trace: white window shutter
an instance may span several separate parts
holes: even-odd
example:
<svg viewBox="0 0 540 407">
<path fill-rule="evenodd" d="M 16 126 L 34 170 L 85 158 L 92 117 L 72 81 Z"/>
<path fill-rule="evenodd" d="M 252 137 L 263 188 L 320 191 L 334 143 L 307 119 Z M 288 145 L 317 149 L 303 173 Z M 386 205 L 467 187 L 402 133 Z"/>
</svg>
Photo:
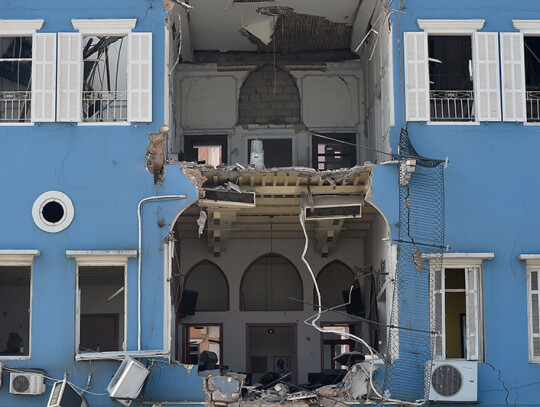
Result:
<svg viewBox="0 0 540 407">
<path fill-rule="evenodd" d="M 499 56 L 498 37 L 497 33 L 485 32 L 476 32 L 473 36 L 473 50 L 474 72 L 473 80 L 475 93 L 476 117 L 477 121 L 501 121 L 500 83 L 499 76 Z"/>
<path fill-rule="evenodd" d="M 434 358 L 444 358 L 446 353 L 445 350 L 445 340 L 444 323 L 445 319 L 444 294 L 444 280 L 443 276 L 444 274 L 442 269 L 438 267 L 431 273 L 432 279 L 433 305 L 434 316 L 432 318 L 434 325 L 432 330 L 439 333 L 434 336 Z"/>
<path fill-rule="evenodd" d="M 31 86 L 32 90 L 31 114 L 33 122 L 55 122 L 56 88 L 56 33 L 33 33 L 32 56 L 32 82 Z"/>
<path fill-rule="evenodd" d="M 427 32 L 404 32 L 405 63 L 406 113 L 406 121 L 428 121 L 430 116 L 429 85 L 428 44 Z"/>
<path fill-rule="evenodd" d="M 128 75 L 128 121 L 133 122 L 152 122 L 152 33 L 131 33 L 129 36 L 129 47 L 128 58 L 129 62 Z"/>
<path fill-rule="evenodd" d="M 526 122 L 526 96 L 524 58 L 524 46 L 522 33 L 500 33 L 501 47 L 501 62 L 502 84 L 503 121 L 520 122 Z"/>
<path fill-rule="evenodd" d="M 466 324 L 467 346 L 467 360 L 479 360 L 479 339 L 480 335 L 479 320 L 479 267 L 467 267 L 465 270 L 466 296 Z"/>
<path fill-rule="evenodd" d="M 528 308 L 529 330 L 529 360 L 532 362 L 540 362 L 540 319 L 539 296 L 540 295 L 538 278 L 539 274 L 539 270 L 528 270 L 527 276 L 528 284 Z"/>
<path fill-rule="evenodd" d="M 82 83 L 82 37 L 80 33 L 58 33 L 58 74 L 57 117 L 57 121 L 62 122 L 79 122 L 81 119 L 81 113 L 82 101 L 81 97 Z"/>
</svg>

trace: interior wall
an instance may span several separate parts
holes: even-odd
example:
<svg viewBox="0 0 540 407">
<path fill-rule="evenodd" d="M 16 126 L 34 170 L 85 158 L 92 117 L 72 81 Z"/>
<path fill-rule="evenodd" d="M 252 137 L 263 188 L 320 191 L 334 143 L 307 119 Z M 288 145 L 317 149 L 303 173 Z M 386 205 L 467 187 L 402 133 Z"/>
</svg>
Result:
<svg viewBox="0 0 540 407">
<path fill-rule="evenodd" d="M 180 64 L 176 71 L 176 136 L 179 146 L 183 145 L 183 134 L 228 134 L 230 157 L 224 157 L 222 161 L 233 163 L 246 163 L 249 159 L 247 152 L 247 137 L 293 137 L 293 165 L 304 166 L 311 166 L 311 136 L 285 121 L 281 124 L 254 124 L 242 126 L 238 125 L 238 102 L 244 81 L 251 71 L 245 70 L 219 72 L 216 64 Z M 357 133 L 357 141 L 362 141 L 360 135 L 364 134 L 365 117 L 364 112 L 364 74 L 359 61 L 350 61 L 343 63 L 327 64 L 326 70 L 297 70 L 286 68 L 295 79 L 301 100 L 301 108 L 300 120 L 311 131 L 325 133 Z M 262 108 L 267 105 L 270 110 L 270 104 L 260 98 L 266 95 L 243 95 L 250 98 Z M 292 92 L 291 87 L 277 86 L 276 93 Z M 274 88 L 268 89 L 261 79 L 261 90 L 268 92 Z M 285 110 L 279 114 L 289 115 Z"/>
<path fill-rule="evenodd" d="M 284 256 L 293 263 L 298 270 L 302 279 L 304 300 L 312 303 L 314 286 L 309 272 L 300 257 L 305 244 L 303 239 L 274 239 L 272 243 L 266 239 L 253 239 L 249 240 L 229 239 L 222 245 L 221 257 L 214 257 L 208 248 L 206 238 L 200 239 L 183 239 L 181 243 L 182 247 L 182 255 L 180 260 L 181 270 L 186 271 L 203 258 L 211 258 L 224 272 L 228 279 L 230 291 L 230 310 L 225 312 L 199 312 L 192 316 L 183 318 L 179 323 L 223 323 L 223 364 L 228 365 L 232 371 L 246 372 L 246 323 L 266 323 L 270 325 L 278 323 L 295 323 L 298 327 L 298 357 L 299 363 L 298 382 L 306 382 L 308 372 L 321 372 L 321 340 L 320 333 L 302 322 L 314 313 L 313 306 L 305 304 L 302 311 L 240 311 L 239 292 L 241 279 L 245 269 L 257 258 L 272 251 Z M 311 239 L 306 257 L 316 275 L 326 264 L 338 258 L 350 267 L 364 265 L 364 239 L 342 239 L 327 258 L 322 258 L 320 252 L 315 251 L 315 240 Z M 344 315 L 326 313 L 321 320 L 337 322 L 354 320 Z"/>
</svg>

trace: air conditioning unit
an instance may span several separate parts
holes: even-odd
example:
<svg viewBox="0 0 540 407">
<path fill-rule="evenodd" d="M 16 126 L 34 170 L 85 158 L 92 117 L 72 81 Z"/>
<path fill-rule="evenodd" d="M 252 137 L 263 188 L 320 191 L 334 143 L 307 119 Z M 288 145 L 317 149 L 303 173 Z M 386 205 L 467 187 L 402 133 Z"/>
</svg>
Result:
<svg viewBox="0 0 540 407">
<path fill-rule="evenodd" d="M 47 407 L 88 407 L 88 403 L 86 399 L 73 388 L 66 380 L 62 380 L 55 383 L 53 386 L 47 405 Z"/>
<path fill-rule="evenodd" d="M 435 361 L 432 363 L 431 384 L 429 397 L 429 401 L 475 402 L 477 401 L 477 370 L 478 363 L 473 361 L 457 360 L 449 360 L 445 361 Z"/>
<path fill-rule="evenodd" d="M 141 363 L 128 356 L 126 356 L 107 387 L 107 391 L 109 392 L 110 398 L 114 399 L 127 406 L 131 405 L 132 400 L 136 398 L 139 394 L 150 371 Z"/>
<path fill-rule="evenodd" d="M 22 395 L 39 395 L 45 392 L 46 387 L 45 386 L 44 379 L 43 375 L 35 373 L 10 373 L 10 388 L 9 390 L 11 394 Z"/>
<path fill-rule="evenodd" d="M 358 195 L 354 196 L 344 196 L 322 195 L 312 197 L 311 201 L 304 197 L 303 205 L 304 209 L 304 216 L 306 220 L 340 219 L 353 218 L 360 218 L 364 201 L 362 197 Z"/>
</svg>

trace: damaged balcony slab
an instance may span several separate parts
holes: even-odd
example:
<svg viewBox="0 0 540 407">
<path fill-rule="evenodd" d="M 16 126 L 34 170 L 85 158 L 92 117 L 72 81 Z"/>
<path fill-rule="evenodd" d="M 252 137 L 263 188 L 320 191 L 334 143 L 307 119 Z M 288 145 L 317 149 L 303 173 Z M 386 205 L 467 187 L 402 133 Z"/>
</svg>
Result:
<svg viewBox="0 0 540 407">
<path fill-rule="evenodd" d="M 218 188 L 230 182 L 235 184 L 244 192 L 254 192 L 258 195 L 274 195 L 292 196 L 306 194 L 318 195 L 325 194 L 343 194 L 341 195 L 364 193 L 367 201 L 371 196 L 371 182 L 373 171 L 376 165 L 370 164 L 345 169 L 322 171 L 301 167 L 295 167 L 264 169 L 257 169 L 238 165 L 219 168 L 215 168 L 211 166 L 191 163 L 182 163 L 182 171 L 202 192 L 202 188 Z"/>
</svg>

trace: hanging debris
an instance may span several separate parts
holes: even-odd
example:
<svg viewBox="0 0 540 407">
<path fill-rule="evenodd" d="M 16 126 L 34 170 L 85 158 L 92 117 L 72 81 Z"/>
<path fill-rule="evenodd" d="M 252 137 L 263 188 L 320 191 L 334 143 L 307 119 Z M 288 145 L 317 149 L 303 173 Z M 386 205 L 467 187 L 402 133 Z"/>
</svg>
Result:
<svg viewBox="0 0 540 407">
<path fill-rule="evenodd" d="M 159 133 L 150 133 L 149 136 L 150 143 L 146 149 L 145 155 L 147 162 L 146 168 L 154 175 L 154 184 L 159 185 L 163 185 L 163 177 L 166 171 L 165 164 L 165 141 L 169 131 L 168 126 L 162 125 Z"/>
</svg>

